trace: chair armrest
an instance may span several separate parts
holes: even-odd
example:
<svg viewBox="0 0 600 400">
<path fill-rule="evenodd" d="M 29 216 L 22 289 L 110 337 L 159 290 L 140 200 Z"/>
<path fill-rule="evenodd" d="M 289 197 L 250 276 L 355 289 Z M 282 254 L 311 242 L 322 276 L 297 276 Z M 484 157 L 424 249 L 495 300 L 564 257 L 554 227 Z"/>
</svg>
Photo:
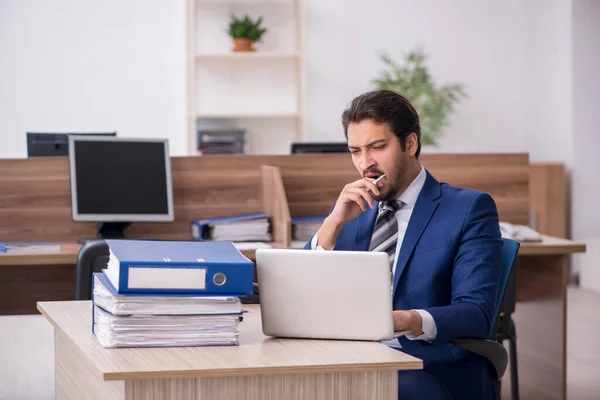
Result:
<svg viewBox="0 0 600 400">
<path fill-rule="evenodd" d="M 103 255 L 109 255 L 109 250 L 108 246 L 104 240 L 97 240 L 88 242 L 82 246 L 77 256 L 77 261 L 75 273 L 75 300 L 91 300 L 91 285 L 93 269 L 92 264 L 94 258 Z"/>
<path fill-rule="evenodd" d="M 492 364 L 496 373 L 497 381 L 501 380 L 506 370 L 508 362 L 508 355 L 506 350 L 502 344 L 491 340 L 483 339 L 459 339 L 451 341 L 453 344 L 466 350 L 479 355 L 489 360 Z"/>
</svg>

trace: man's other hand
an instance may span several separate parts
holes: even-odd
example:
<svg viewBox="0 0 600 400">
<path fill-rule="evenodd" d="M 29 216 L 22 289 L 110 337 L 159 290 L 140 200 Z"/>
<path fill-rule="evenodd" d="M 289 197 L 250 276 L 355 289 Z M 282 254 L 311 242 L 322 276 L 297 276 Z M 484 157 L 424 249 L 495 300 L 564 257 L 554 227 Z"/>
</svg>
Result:
<svg viewBox="0 0 600 400">
<path fill-rule="evenodd" d="M 395 332 L 410 330 L 414 335 L 418 336 L 423 334 L 422 323 L 422 317 L 417 311 L 413 310 L 394 310 L 393 313 L 394 330 Z"/>
</svg>

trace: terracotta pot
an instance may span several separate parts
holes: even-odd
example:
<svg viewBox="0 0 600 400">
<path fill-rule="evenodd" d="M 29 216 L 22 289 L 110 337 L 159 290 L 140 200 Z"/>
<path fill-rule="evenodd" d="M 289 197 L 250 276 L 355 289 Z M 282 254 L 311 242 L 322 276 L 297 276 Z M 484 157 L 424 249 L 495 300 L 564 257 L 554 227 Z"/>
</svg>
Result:
<svg viewBox="0 0 600 400">
<path fill-rule="evenodd" d="M 233 39 L 234 43 L 234 46 L 233 51 L 236 52 L 251 52 L 256 50 L 253 47 L 253 42 L 249 39 Z"/>
</svg>

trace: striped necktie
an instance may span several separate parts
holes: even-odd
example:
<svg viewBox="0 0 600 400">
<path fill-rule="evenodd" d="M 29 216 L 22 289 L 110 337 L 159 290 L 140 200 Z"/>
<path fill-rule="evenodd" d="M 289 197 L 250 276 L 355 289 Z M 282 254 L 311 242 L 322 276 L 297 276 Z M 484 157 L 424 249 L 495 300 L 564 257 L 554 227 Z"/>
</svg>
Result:
<svg viewBox="0 0 600 400">
<path fill-rule="evenodd" d="M 398 223 L 395 214 L 400 209 L 403 204 L 401 201 L 392 201 L 390 202 L 384 202 L 380 203 L 379 212 L 376 220 L 370 245 L 369 251 L 388 252 L 390 267 L 390 272 L 393 266 L 398 236 Z"/>
</svg>

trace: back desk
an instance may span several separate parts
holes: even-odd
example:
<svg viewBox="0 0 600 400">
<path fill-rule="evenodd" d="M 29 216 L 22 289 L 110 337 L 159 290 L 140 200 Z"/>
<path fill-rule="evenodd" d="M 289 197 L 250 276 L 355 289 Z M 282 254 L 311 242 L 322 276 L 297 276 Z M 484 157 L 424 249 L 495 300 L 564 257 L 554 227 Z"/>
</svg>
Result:
<svg viewBox="0 0 600 400">
<path fill-rule="evenodd" d="M 242 213 L 264 211 L 272 215 L 276 247 L 290 246 L 290 216 L 326 214 L 345 184 L 359 178 L 349 155 L 329 155 L 172 157 L 172 164 L 175 216 L 174 223 L 135 223 L 127 230 L 126 234 L 151 238 L 174 239 L 190 238 L 190 220 Z M 36 301 L 72 300 L 74 291 L 74 266 L 78 249 L 77 239 L 94 236 L 96 224 L 92 223 L 74 223 L 71 218 L 68 162 L 63 158 L 37 158 L 17 160 L 0 160 L 0 240 L 43 240 L 63 243 L 61 253 L 50 255 L 0 255 L 0 314 L 36 313 Z M 569 253 L 585 251 L 584 245 L 549 237 L 541 244 L 523 244 L 519 256 L 518 283 L 518 304 L 515 319 L 518 328 L 520 391 L 523 398 L 564 398 L 566 389 L 566 291 Z M 536 211 L 538 225 L 559 231 L 566 224 L 562 222 L 553 224 L 551 220 L 564 220 L 565 211 L 550 206 L 548 188 L 556 186 L 540 179 L 530 186 L 530 176 L 544 177 L 557 175 L 530 165 L 527 154 L 438 154 L 421 156 L 422 163 L 439 180 L 489 193 L 496 200 L 501 221 L 528 225 L 532 208 Z M 508 378 L 503 393 L 509 395 Z M 534 187 L 538 190 L 532 195 L 530 190 Z"/>
</svg>

